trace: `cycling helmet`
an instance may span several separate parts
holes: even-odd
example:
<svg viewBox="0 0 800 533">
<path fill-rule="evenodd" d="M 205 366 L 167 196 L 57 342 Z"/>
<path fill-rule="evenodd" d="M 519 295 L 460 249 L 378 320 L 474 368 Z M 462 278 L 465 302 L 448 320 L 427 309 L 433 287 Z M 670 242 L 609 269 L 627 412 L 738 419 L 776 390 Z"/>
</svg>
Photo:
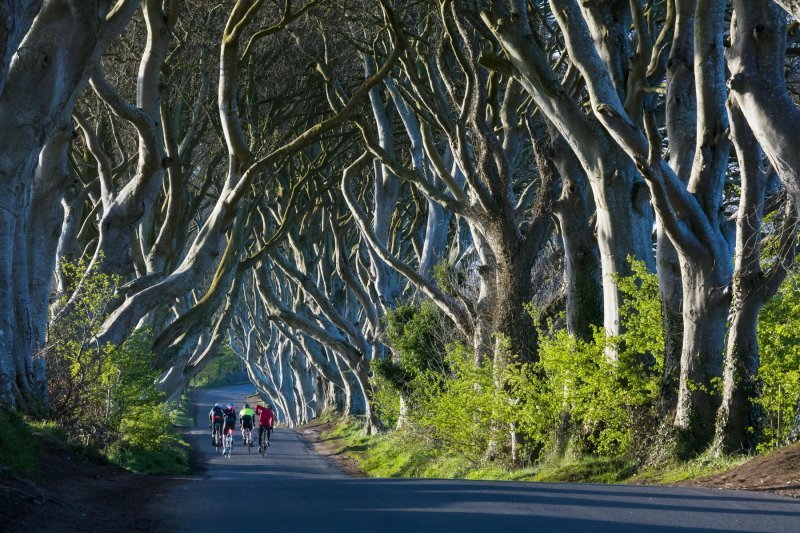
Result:
<svg viewBox="0 0 800 533">
<path fill-rule="evenodd" d="M 222 405 L 220 402 L 216 402 L 215 405 L 215 407 L 220 407 L 221 409 Z"/>
<path fill-rule="evenodd" d="M 229 403 L 227 404 L 227 408 L 232 408 L 234 407 L 233 404 Z"/>
<path fill-rule="evenodd" d="M 250 408 L 250 407 L 248 403 L 245 403 L 244 406 L 244 408 Z"/>
</svg>

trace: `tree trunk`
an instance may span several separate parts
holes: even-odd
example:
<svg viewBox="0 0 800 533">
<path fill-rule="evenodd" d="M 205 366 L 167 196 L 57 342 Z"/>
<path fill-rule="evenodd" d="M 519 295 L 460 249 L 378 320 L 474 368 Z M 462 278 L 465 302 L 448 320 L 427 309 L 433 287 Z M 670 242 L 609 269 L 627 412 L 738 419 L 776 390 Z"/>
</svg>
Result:
<svg viewBox="0 0 800 533">
<path fill-rule="evenodd" d="M 758 380 L 759 352 L 757 333 L 758 315 L 764 303 L 775 294 L 788 271 L 795 264 L 797 212 L 791 202 L 787 203 L 779 235 L 778 256 L 767 274 L 761 271 L 761 237 L 767 182 L 767 178 L 761 167 L 761 151 L 755 138 L 734 98 L 729 98 L 728 109 L 731 120 L 731 135 L 737 154 L 741 179 L 741 193 L 736 225 L 735 273 L 733 279 L 733 302 L 729 323 L 724 374 L 722 401 L 717 417 L 714 452 L 728 454 L 752 452 L 760 437 L 762 416 L 756 403 L 760 388 Z M 775 216 L 773 224 L 780 222 L 780 217 Z"/>
<path fill-rule="evenodd" d="M 696 143 L 696 122 L 697 116 L 693 66 L 695 0 L 676 0 L 675 5 L 675 26 L 667 64 L 665 113 L 667 134 L 669 138 L 670 155 L 669 164 L 683 183 L 689 183 Z M 674 414 L 677 402 L 683 330 L 681 313 L 682 301 L 682 287 L 679 257 L 665 230 L 663 221 L 657 216 L 656 259 L 664 322 L 664 361 L 659 403 L 659 409 L 666 418 Z"/>
<path fill-rule="evenodd" d="M 88 75 L 109 43 L 122 29 L 132 14 L 134 2 L 127 0 L 106 20 L 109 2 L 96 0 L 76 4 L 60 1 L 48 2 L 40 11 L 18 48 L 24 52 L 16 55 L 3 79 L 4 85 L 0 99 L 0 128 L 6 141 L 3 156 L 0 160 L 0 405 L 15 407 L 23 395 L 34 398 L 39 405 L 45 403 L 42 392 L 31 389 L 29 377 L 18 373 L 20 369 L 31 368 L 32 362 L 24 354 L 15 351 L 16 320 L 15 305 L 15 289 L 14 258 L 27 253 L 26 249 L 14 249 L 18 233 L 26 223 L 29 213 L 24 210 L 38 156 L 55 126 L 64 123 L 70 115 L 74 102 L 85 86 Z M 23 402 L 22 408 L 34 407 Z M 24 26 L 23 17 L 17 20 Z"/>
<path fill-rule="evenodd" d="M 683 274 L 683 325 L 684 331 L 675 426 L 681 432 L 680 454 L 689 454 L 702 450 L 710 444 L 714 433 L 714 424 L 716 412 L 720 404 L 720 397 L 717 382 L 723 377 L 723 359 L 729 299 L 721 293 L 729 283 L 730 273 L 725 271 L 725 264 L 709 265 L 703 260 L 693 264 L 682 260 Z"/>
<path fill-rule="evenodd" d="M 759 385 L 757 379 L 759 364 L 759 355 L 757 337 L 757 319 L 762 303 L 756 294 L 744 301 L 735 301 L 731 316 L 727 341 L 722 398 L 716 421 L 717 427 L 715 449 L 723 453 L 746 453 L 755 449 L 760 429 L 760 416 L 758 408 L 753 402 L 758 398 Z"/>
<path fill-rule="evenodd" d="M 731 96 L 742 111 L 759 144 L 796 205 L 800 205 L 800 151 L 796 149 L 796 144 L 787 140 L 795 138 L 800 121 L 800 110 L 787 89 L 784 68 L 786 53 L 786 15 L 771 2 L 763 2 L 752 0 L 733 0 L 735 14 L 731 23 L 731 45 L 727 53 L 728 64 L 731 74 L 728 84 Z"/>
<path fill-rule="evenodd" d="M 591 195 L 585 173 L 569 147 L 561 135 L 551 131 L 554 162 L 559 171 L 562 185 L 560 198 L 554 207 L 563 243 L 565 260 L 565 271 L 567 326 L 569 333 L 586 341 L 591 341 L 594 335 L 593 328 L 603 323 L 603 308 L 600 257 L 598 246 L 593 233 L 589 230 L 593 213 Z"/>
</svg>

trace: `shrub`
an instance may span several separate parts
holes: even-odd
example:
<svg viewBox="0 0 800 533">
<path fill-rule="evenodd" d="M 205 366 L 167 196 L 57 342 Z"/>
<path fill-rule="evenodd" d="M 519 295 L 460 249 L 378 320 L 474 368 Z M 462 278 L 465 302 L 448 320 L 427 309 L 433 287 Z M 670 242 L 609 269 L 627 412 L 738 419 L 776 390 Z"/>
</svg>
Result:
<svg viewBox="0 0 800 533">
<path fill-rule="evenodd" d="M 168 406 L 164 402 L 164 395 L 154 387 L 159 372 L 153 368 L 152 340 L 149 329 L 136 331 L 120 345 L 98 346 L 97 335 L 116 297 L 115 288 L 119 280 L 82 264 L 63 263 L 62 267 L 70 285 L 77 288 L 70 301 L 62 299 L 58 307 L 62 310 L 48 331 L 48 344 L 40 355 L 45 358 L 48 368 L 48 381 L 53 419 L 66 433 L 69 438 L 103 451 L 121 464 L 135 470 L 184 472 L 187 454 L 173 428 Z"/>
<path fill-rule="evenodd" d="M 800 291 L 798 287 L 800 277 L 796 272 L 786 280 L 776 296 L 766 303 L 759 317 L 758 332 L 758 340 L 760 348 L 760 364 L 758 379 L 761 385 L 761 396 L 758 401 L 763 417 L 762 433 L 758 447 L 760 452 L 786 441 L 790 435 L 793 420 L 797 417 L 800 400 Z"/>
<path fill-rule="evenodd" d="M 385 319 L 387 342 L 392 350 L 392 358 L 372 361 L 371 366 L 373 373 L 373 405 L 380 424 L 384 427 L 394 427 L 399 419 L 401 395 L 412 413 L 419 407 L 414 404 L 416 397 L 424 398 L 416 391 L 421 387 L 428 387 L 435 376 L 439 376 L 439 382 L 448 370 L 445 354 L 447 343 L 454 339 L 452 322 L 432 302 L 424 302 L 420 304 L 404 304 L 388 312 Z"/>
<path fill-rule="evenodd" d="M 507 378 L 519 403 L 513 416 L 532 444 L 546 448 L 554 445 L 560 422 L 568 419 L 578 436 L 579 451 L 612 455 L 623 455 L 631 452 L 639 434 L 652 427 L 663 359 L 663 326 L 657 278 L 643 263 L 632 261 L 633 276 L 618 279 L 618 285 L 624 297 L 621 316 L 626 331 L 618 338 L 610 338 L 598 327 L 591 342 L 572 337 L 564 330 L 541 332 L 539 363 L 514 367 Z"/>
<path fill-rule="evenodd" d="M 485 360 L 479 365 L 475 364 L 473 353 L 458 342 L 447 346 L 445 361 L 449 370 L 445 376 L 430 370 L 422 374 L 415 382 L 415 389 L 412 399 L 414 423 L 425 430 L 428 437 L 440 448 L 447 452 L 464 456 L 474 462 L 478 462 L 485 452 L 492 437 L 494 425 L 502 418 L 502 402 L 506 399 L 497 391 L 491 360 Z"/>
<path fill-rule="evenodd" d="M 573 434 L 577 452 L 621 456 L 639 451 L 635 447 L 655 424 L 655 407 L 663 364 L 663 326 L 657 278 L 642 263 L 632 262 L 633 275 L 617 280 L 625 301 L 620 312 L 626 331 L 621 337 L 609 338 L 602 329 L 597 329 L 592 341 L 581 340 L 553 327 L 540 333 L 539 361 L 531 363 L 516 362 L 507 339 L 497 338 L 494 357 L 477 360 L 471 350 L 446 335 L 449 324 L 438 309 L 430 303 L 400 306 L 387 316 L 387 334 L 393 353 L 393 360 L 374 362 L 377 409 L 386 422 L 395 423 L 399 392 L 409 404 L 409 420 L 416 433 L 445 453 L 461 456 L 475 463 L 505 450 L 513 430 L 521 457 L 538 457 L 555 450 L 565 432 Z"/>
<path fill-rule="evenodd" d="M 180 473 L 188 471 L 188 452 L 184 443 L 172 427 L 173 419 L 168 406 L 162 403 L 153 407 L 148 405 L 134 407 L 123 416 L 120 425 L 121 438 L 109 447 L 108 454 L 112 460 L 129 469 L 141 472 L 164 473 Z"/>
</svg>

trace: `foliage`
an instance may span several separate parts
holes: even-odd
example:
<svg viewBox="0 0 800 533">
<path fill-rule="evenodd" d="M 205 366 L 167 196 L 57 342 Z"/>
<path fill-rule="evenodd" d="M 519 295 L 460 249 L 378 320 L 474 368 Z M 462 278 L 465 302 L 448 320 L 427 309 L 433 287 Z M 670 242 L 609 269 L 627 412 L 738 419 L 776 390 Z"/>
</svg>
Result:
<svg viewBox="0 0 800 533">
<path fill-rule="evenodd" d="M 790 434 L 792 422 L 798 414 L 798 404 L 800 397 L 800 287 L 800 275 L 794 273 L 784 283 L 776 296 L 766 303 L 760 314 L 758 328 L 758 340 L 760 348 L 760 363 L 758 378 L 761 384 L 761 396 L 758 402 L 764 418 L 762 426 L 763 432 L 757 450 L 764 451 L 781 443 L 785 443 Z"/>
<path fill-rule="evenodd" d="M 119 464 L 134 471 L 158 473 L 183 473 L 188 471 L 188 454 L 187 445 L 172 428 L 173 418 L 167 405 L 163 403 L 155 406 L 135 406 L 122 418 L 120 426 L 121 439 L 115 442 L 109 449 L 109 457 Z"/>
<path fill-rule="evenodd" d="M 384 369 L 374 372 L 371 380 L 371 384 L 373 389 L 372 402 L 373 413 L 382 428 L 392 428 L 396 427 L 400 416 L 400 408 L 401 398 L 400 393 L 397 388 L 390 383 L 382 374 L 387 370 Z M 388 360 L 374 361 L 378 366 Z"/>
<path fill-rule="evenodd" d="M 444 379 L 438 374 L 428 371 L 417 379 L 412 403 L 415 407 L 413 420 L 415 424 L 426 430 L 428 438 L 442 449 L 450 453 L 461 455 L 474 462 L 479 462 L 492 437 L 494 424 L 502 420 L 504 408 L 508 401 L 501 389 L 497 390 L 493 368 L 489 359 L 476 364 L 472 352 L 459 343 L 447 346 L 445 362 L 450 370 Z"/>
<path fill-rule="evenodd" d="M 657 278 L 641 263 L 632 261 L 633 276 L 618 279 L 618 285 L 624 298 L 620 313 L 626 331 L 620 337 L 610 338 L 600 329 L 596 330 L 593 341 L 589 342 L 570 336 L 564 329 L 543 334 L 540 347 L 540 361 L 531 368 L 521 367 L 519 376 L 511 376 L 516 396 L 521 397 L 519 424 L 531 438 L 545 446 L 554 444 L 554 431 L 560 419 L 568 420 L 577 431 L 582 451 L 614 456 L 628 454 L 639 441 L 637 437 L 650 428 L 663 364 L 663 327 Z M 541 375 L 544 383 L 536 384 L 536 375 Z"/>
<path fill-rule="evenodd" d="M 418 305 L 406 303 L 386 313 L 386 340 L 392 350 L 392 358 L 373 361 L 370 368 L 373 372 L 374 408 L 382 427 L 394 427 L 399 417 L 400 395 L 404 396 L 405 401 L 412 402 L 412 391 L 415 398 L 419 396 L 417 392 L 420 386 L 428 384 L 436 376 L 443 376 L 447 370 L 445 358 L 445 345 L 452 336 L 452 325 L 448 318 L 431 302 L 424 302 Z"/>
<path fill-rule="evenodd" d="M 663 359 L 663 330 L 657 278 L 642 263 L 632 262 L 633 276 L 618 279 L 620 290 L 625 297 L 621 313 L 626 332 L 618 338 L 608 338 L 603 330 L 597 330 L 592 341 L 584 341 L 554 328 L 541 332 L 539 361 L 531 363 L 515 362 L 508 339 L 496 338 L 494 358 L 477 359 L 470 349 L 457 342 L 444 343 L 439 333 L 441 312 L 430 303 L 402 306 L 387 315 L 387 332 L 395 359 L 374 365 L 378 387 L 378 409 L 389 422 L 394 422 L 398 397 L 381 391 L 388 388 L 401 392 L 409 405 L 409 423 L 420 439 L 451 455 L 459 456 L 476 465 L 493 456 L 493 449 L 506 450 L 510 427 L 517 433 L 517 450 L 522 457 L 539 457 L 551 455 L 564 445 L 564 433 L 572 434 L 577 454 L 597 454 L 607 457 L 624 457 L 639 451 L 636 446 L 646 440 L 642 437 L 654 427 L 656 401 Z"/>
<path fill-rule="evenodd" d="M 438 263 L 433 267 L 433 277 L 439 287 L 444 291 L 450 294 L 455 294 L 461 286 L 465 283 L 466 279 L 464 272 L 458 269 L 450 262 L 445 260 Z"/>
<path fill-rule="evenodd" d="M 185 472 L 187 452 L 181 447 L 162 393 L 154 387 L 159 372 L 152 367 L 151 336 L 148 329 L 138 330 L 120 345 L 97 346 L 96 337 L 116 298 L 115 289 L 119 280 L 105 274 L 97 267 L 90 269 L 80 261 L 76 264 L 64 263 L 62 267 L 69 281 L 76 289 L 70 301 L 62 301 L 58 308 L 63 310 L 53 321 L 48 334 L 49 343 L 41 355 L 47 362 L 52 418 L 65 432 L 68 438 L 104 451 L 113 459 L 135 470 Z"/>
<path fill-rule="evenodd" d="M 222 343 L 216 356 L 209 361 L 205 366 L 190 382 L 190 387 L 196 388 L 220 386 L 240 382 L 246 379 L 243 370 L 243 364 L 228 343 Z"/>
<path fill-rule="evenodd" d="M 87 443 L 93 439 L 103 439 L 102 428 L 111 417 L 109 384 L 115 380 L 116 367 L 109 362 L 109 351 L 96 346 L 95 339 L 114 300 L 114 290 L 120 279 L 100 272 L 99 261 L 90 269 L 83 259 L 75 263 L 63 262 L 61 267 L 68 285 L 76 288 L 73 296 L 63 295 L 55 308 L 60 310 L 51 322 L 47 333 L 48 343 L 39 354 L 46 362 L 51 411 L 55 420 L 73 437 L 84 439 Z"/>
<path fill-rule="evenodd" d="M 445 346 L 449 340 L 449 332 L 452 328 L 452 324 L 442 311 L 431 302 L 425 301 L 418 305 L 404 304 L 386 313 L 386 332 L 388 343 L 396 357 L 396 360 L 407 379 L 412 379 L 427 371 L 442 373 L 446 371 L 444 358 Z"/>
</svg>

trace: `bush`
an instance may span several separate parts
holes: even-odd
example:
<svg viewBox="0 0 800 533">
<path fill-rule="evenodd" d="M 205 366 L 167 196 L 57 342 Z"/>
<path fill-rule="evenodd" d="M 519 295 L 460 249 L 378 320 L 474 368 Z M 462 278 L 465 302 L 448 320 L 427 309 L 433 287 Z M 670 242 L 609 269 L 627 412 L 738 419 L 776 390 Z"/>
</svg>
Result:
<svg viewBox="0 0 800 533">
<path fill-rule="evenodd" d="M 412 421 L 417 425 L 427 430 L 427 436 L 440 448 L 446 452 L 463 456 L 474 462 L 479 462 L 484 454 L 492 437 L 494 425 L 503 418 L 503 402 L 507 401 L 503 394 L 497 390 L 491 360 L 485 360 L 479 365 L 475 364 L 473 353 L 462 345 L 455 342 L 447 347 L 445 361 L 449 370 L 446 376 L 430 371 L 423 374 L 416 380 L 415 392 L 412 397 L 414 408 Z"/>
<path fill-rule="evenodd" d="M 758 402 L 763 417 L 762 432 L 757 450 L 762 451 L 786 442 L 792 429 L 792 423 L 798 414 L 798 404 L 800 400 L 800 291 L 798 287 L 800 276 L 796 272 L 786 280 L 776 296 L 766 303 L 759 317 L 758 332 L 758 340 L 760 348 L 760 364 L 758 379 L 761 385 L 761 396 Z"/>
<path fill-rule="evenodd" d="M 115 289 L 119 280 L 81 263 L 63 263 L 62 268 L 75 293 L 68 302 L 64 296 L 57 307 L 62 310 L 48 332 L 49 343 L 40 355 L 45 358 L 48 368 L 48 382 L 53 420 L 64 430 L 69 438 L 101 451 L 122 465 L 138 471 L 184 472 L 188 455 L 172 425 L 172 419 L 162 393 L 154 387 L 159 371 L 153 369 L 152 338 L 149 330 L 136 331 L 120 345 L 98 346 L 97 335 L 116 298 Z"/>
<path fill-rule="evenodd" d="M 512 377 L 516 392 L 523 400 L 520 424 L 545 446 L 554 443 L 546 437 L 547 428 L 557 429 L 559 418 L 568 418 L 578 437 L 577 443 L 581 452 L 609 455 L 624 455 L 634 451 L 633 446 L 640 442 L 639 437 L 655 428 L 655 409 L 663 363 L 664 344 L 660 297 L 656 275 L 648 271 L 643 263 L 632 261 L 633 276 L 618 279 L 619 287 L 624 296 L 621 317 L 626 330 L 620 337 L 610 338 L 599 327 L 590 343 L 571 336 L 564 330 L 543 332 L 540 347 L 540 362 L 532 367 L 521 369 L 524 376 L 540 375 L 545 382 L 537 384 L 533 377 L 529 386 L 526 381 Z"/>
<path fill-rule="evenodd" d="M 122 418 L 120 426 L 121 438 L 110 446 L 108 452 L 109 458 L 124 467 L 137 472 L 164 473 L 184 473 L 188 471 L 188 455 L 187 444 L 183 442 L 172 427 L 173 419 L 168 406 L 164 403 L 156 406 L 138 406 L 133 408 Z"/>
<path fill-rule="evenodd" d="M 446 359 L 446 345 L 454 339 L 452 323 L 432 302 L 424 302 L 420 304 L 404 304 L 388 312 L 385 319 L 387 343 L 392 348 L 392 357 L 371 362 L 374 411 L 382 427 L 395 427 L 400 416 L 401 395 L 412 413 L 419 408 L 414 403 L 416 397 L 423 398 L 417 391 L 421 387 L 426 387 L 431 384 L 431 380 L 439 382 L 448 371 L 448 365 Z"/>
<path fill-rule="evenodd" d="M 75 288 L 74 295 L 68 294 L 62 296 L 54 308 L 61 310 L 51 323 L 47 334 L 48 344 L 37 354 L 46 361 L 51 412 L 54 419 L 70 436 L 87 444 L 104 442 L 107 437 L 105 428 L 111 416 L 110 385 L 120 374 L 109 361 L 110 352 L 96 345 L 96 337 L 115 298 L 113 292 L 120 279 L 102 273 L 96 268 L 88 269 L 88 265 L 81 261 L 74 264 L 65 261 L 61 266 L 70 287 Z"/>
<path fill-rule="evenodd" d="M 372 401 L 373 414 L 382 428 L 393 428 L 397 426 L 400 416 L 400 410 L 401 398 L 398 389 L 382 376 L 381 372 L 385 372 L 385 370 L 378 371 L 373 367 L 374 372 L 371 382 L 373 390 Z M 374 361 L 379 365 L 385 361 Z"/>
<path fill-rule="evenodd" d="M 621 313 L 626 332 L 618 338 L 608 338 L 603 329 L 597 329 L 591 342 L 571 337 L 564 329 L 540 331 L 539 361 L 531 363 L 516 362 L 507 339 L 497 338 L 494 357 L 477 360 L 471 350 L 447 335 L 452 328 L 441 312 L 431 303 L 401 306 L 387 315 L 387 334 L 393 353 L 393 360 L 375 362 L 376 409 L 385 425 L 396 424 L 400 394 L 409 404 L 409 422 L 415 433 L 444 453 L 465 458 L 474 465 L 505 451 L 513 431 L 520 457 L 534 458 L 555 452 L 563 444 L 564 434 L 572 435 L 576 453 L 623 457 L 639 451 L 637 447 L 655 426 L 655 408 L 663 363 L 663 326 L 657 278 L 642 263 L 632 262 L 633 276 L 617 280 L 625 298 Z"/>
</svg>

